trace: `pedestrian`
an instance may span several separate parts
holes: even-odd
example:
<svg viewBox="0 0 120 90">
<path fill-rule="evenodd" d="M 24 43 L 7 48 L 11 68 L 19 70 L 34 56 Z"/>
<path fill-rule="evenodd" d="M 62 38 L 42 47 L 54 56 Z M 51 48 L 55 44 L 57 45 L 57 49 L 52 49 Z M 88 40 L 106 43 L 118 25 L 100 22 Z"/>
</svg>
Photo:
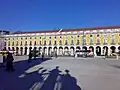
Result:
<svg viewBox="0 0 120 90">
<path fill-rule="evenodd" d="M 28 63 L 30 63 L 32 59 L 32 52 L 30 50 L 29 54 Z"/>
<path fill-rule="evenodd" d="M 44 53 L 42 51 L 42 60 L 44 60 Z"/>
<path fill-rule="evenodd" d="M 6 61 L 6 57 L 4 51 L 3 53 L 3 65 L 5 65 Z"/>
<path fill-rule="evenodd" d="M 9 71 L 14 71 L 13 65 L 13 61 L 14 59 L 12 55 L 12 53 L 8 52 L 8 54 L 6 58 L 6 70 Z"/>
</svg>

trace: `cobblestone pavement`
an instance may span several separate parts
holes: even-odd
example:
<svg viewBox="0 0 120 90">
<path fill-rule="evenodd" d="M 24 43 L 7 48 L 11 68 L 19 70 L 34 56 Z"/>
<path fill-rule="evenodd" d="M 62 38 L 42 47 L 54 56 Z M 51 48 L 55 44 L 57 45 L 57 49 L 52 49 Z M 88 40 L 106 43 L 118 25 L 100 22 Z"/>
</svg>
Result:
<svg viewBox="0 0 120 90">
<path fill-rule="evenodd" d="M 13 72 L 7 73 L 9 72 L 4 71 L 4 67 L 0 67 L 0 90 L 69 90 L 80 90 L 81 87 L 81 90 L 120 90 L 120 60 L 112 59 L 105 59 L 105 60 L 101 58 L 80 58 L 68 57 L 64 57 L 52 58 L 52 60 L 41 61 L 40 59 L 34 60 L 30 63 L 27 63 L 27 56 L 21 56 L 17 57 L 14 57 L 16 63 L 14 64 L 15 68 L 15 71 Z M 75 87 L 79 87 L 79 89 L 75 89 Z M 56 69 L 57 66 L 59 66 L 60 67 Z"/>
</svg>

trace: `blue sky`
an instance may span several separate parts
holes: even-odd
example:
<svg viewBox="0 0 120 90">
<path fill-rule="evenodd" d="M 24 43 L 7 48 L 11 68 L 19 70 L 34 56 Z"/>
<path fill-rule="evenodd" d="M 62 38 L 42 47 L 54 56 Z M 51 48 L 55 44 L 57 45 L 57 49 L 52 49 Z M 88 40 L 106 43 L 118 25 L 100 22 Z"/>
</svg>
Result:
<svg viewBox="0 0 120 90">
<path fill-rule="evenodd" d="M 23 31 L 46 30 L 60 28 L 75 28 L 88 27 L 107 26 L 113 26 L 120 25 L 120 0 L 0 0 L 0 29 L 9 29 L 13 31 Z"/>
</svg>

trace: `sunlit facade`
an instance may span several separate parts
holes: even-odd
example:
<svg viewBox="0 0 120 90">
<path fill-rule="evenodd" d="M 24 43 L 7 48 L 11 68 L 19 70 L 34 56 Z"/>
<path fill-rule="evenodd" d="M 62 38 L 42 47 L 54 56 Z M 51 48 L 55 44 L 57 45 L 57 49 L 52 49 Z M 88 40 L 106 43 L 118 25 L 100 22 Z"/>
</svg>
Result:
<svg viewBox="0 0 120 90">
<path fill-rule="evenodd" d="M 23 55 L 28 55 L 30 50 L 37 49 L 35 50 L 39 50 L 40 53 L 44 52 L 46 55 L 50 55 L 52 52 L 56 52 L 59 55 L 74 55 L 74 53 L 76 50 L 87 49 L 85 50 L 90 50 L 94 52 L 95 56 L 98 56 L 103 54 L 103 48 L 106 52 L 108 56 L 109 55 L 112 53 L 117 52 L 120 50 L 120 26 L 110 26 L 112 27 L 107 27 L 89 28 L 84 28 L 70 29 L 52 30 L 32 32 L 16 32 L 9 35 L 5 35 L 6 40 L 6 44 L 5 49 L 8 50 L 15 50 L 18 54 Z"/>
</svg>

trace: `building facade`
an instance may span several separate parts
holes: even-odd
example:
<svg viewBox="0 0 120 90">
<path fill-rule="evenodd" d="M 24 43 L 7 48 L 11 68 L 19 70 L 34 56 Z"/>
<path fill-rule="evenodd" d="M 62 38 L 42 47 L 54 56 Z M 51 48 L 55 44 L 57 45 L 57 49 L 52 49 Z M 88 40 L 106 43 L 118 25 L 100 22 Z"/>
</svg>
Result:
<svg viewBox="0 0 120 90">
<path fill-rule="evenodd" d="M 46 55 L 50 55 L 52 52 L 56 52 L 59 55 L 74 55 L 74 53 L 76 50 L 87 49 L 85 50 L 90 50 L 94 52 L 95 56 L 98 56 L 103 54 L 103 50 L 105 50 L 107 55 L 109 55 L 112 53 L 120 51 L 120 26 L 113 26 L 109 27 L 105 27 L 91 28 L 87 28 L 69 29 L 51 30 L 31 32 L 16 32 L 9 35 L 5 35 L 6 44 L 5 49 L 8 50 L 14 50 L 19 54 L 24 55 L 28 55 L 30 51 L 34 49 L 39 50 L 40 53 L 44 52 Z"/>
</svg>

